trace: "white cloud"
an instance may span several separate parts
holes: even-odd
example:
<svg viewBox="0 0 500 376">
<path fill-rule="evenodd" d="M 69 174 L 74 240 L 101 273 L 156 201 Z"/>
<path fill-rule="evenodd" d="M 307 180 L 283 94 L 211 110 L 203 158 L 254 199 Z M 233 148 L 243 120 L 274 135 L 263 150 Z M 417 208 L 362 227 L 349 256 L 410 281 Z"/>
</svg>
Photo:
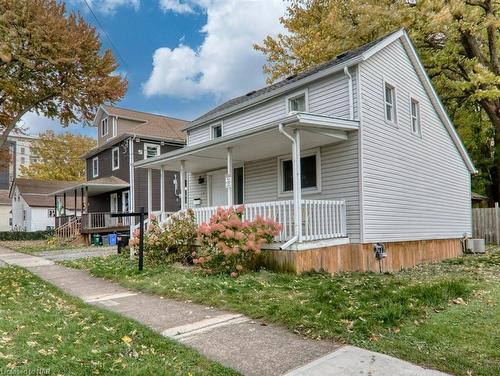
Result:
<svg viewBox="0 0 500 376">
<path fill-rule="evenodd" d="M 253 49 L 253 44 L 262 41 L 268 34 L 275 35 L 283 30 L 278 18 L 284 14 L 286 3 L 280 0 L 191 0 L 184 2 L 169 0 L 169 10 L 175 12 L 174 5 L 187 5 L 191 10 L 198 9 L 207 13 L 207 22 L 201 30 L 205 35 L 204 41 L 197 49 L 181 44 L 174 48 L 163 47 L 156 50 L 153 56 L 153 69 L 149 78 L 143 85 L 143 91 L 147 96 L 160 95 L 189 98 L 209 94 L 222 98 L 238 95 L 264 85 L 264 76 L 261 69 L 266 60 L 262 53 Z"/>
<path fill-rule="evenodd" d="M 165 11 L 171 11 L 177 13 L 193 13 L 194 11 L 194 6 L 197 5 L 191 2 L 178 0 L 160 0 L 160 8 Z"/>
<path fill-rule="evenodd" d="M 122 7 L 132 7 L 136 10 L 138 10 L 140 5 L 140 0 L 88 0 L 89 3 L 93 10 L 107 15 L 112 14 L 115 12 L 117 8 Z"/>
</svg>

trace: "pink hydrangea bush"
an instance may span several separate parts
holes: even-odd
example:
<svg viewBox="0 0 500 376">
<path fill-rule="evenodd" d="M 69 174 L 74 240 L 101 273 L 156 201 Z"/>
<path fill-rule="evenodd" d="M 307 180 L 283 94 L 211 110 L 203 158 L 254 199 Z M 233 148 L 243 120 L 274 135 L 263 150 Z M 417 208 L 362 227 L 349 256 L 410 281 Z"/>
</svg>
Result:
<svg viewBox="0 0 500 376">
<path fill-rule="evenodd" d="M 254 268 L 257 254 L 259 255 L 264 244 L 272 242 L 273 238 L 281 232 L 281 225 L 274 221 L 258 217 L 252 221 L 242 220 L 244 212 L 244 205 L 239 207 L 226 209 L 219 208 L 208 223 L 204 223 L 199 226 L 197 239 L 200 246 L 197 252 L 193 254 L 193 262 L 197 265 L 209 272 L 217 273 L 224 272 L 234 277 Z"/>
</svg>

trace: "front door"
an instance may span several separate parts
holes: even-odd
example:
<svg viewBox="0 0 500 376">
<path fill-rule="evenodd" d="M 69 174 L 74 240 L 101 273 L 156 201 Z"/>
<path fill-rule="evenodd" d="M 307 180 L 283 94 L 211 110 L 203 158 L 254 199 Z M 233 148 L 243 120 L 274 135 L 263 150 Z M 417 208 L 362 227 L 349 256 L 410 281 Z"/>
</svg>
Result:
<svg viewBox="0 0 500 376">
<path fill-rule="evenodd" d="M 225 185 L 225 171 L 221 171 L 210 175 L 210 206 L 223 206 L 227 205 L 227 191 Z"/>
<path fill-rule="evenodd" d="M 130 206 L 129 199 L 130 193 L 129 191 L 125 191 L 123 192 L 122 193 L 122 212 L 127 213 L 130 211 Z"/>
<path fill-rule="evenodd" d="M 110 195 L 110 212 L 113 213 L 117 213 L 118 211 L 118 197 L 117 193 L 114 193 Z"/>
</svg>

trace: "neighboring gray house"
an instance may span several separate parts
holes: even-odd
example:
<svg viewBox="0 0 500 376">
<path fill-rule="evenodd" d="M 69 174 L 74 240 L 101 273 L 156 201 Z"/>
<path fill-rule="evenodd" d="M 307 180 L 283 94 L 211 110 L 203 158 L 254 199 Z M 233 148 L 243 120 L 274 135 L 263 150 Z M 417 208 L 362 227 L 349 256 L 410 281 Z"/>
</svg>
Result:
<svg viewBox="0 0 500 376">
<path fill-rule="evenodd" d="M 271 265 L 298 271 L 310 270 L 378 270 L 372 243 L 384 242 L 388 255 L 381 265 L 390 271 L 425 261 L 455 256 L 460 252 L 460 238 L 471 234 L 471 176 L 475 169 L 438 97 L 406 32 L 401 29 L 385 37 L 338 56 L 331 61 L 267 87 L 233 99 L 215 108 L 186 126 L 187 147 L 144 161 L 136 162 L 138 168 L 179 170 L 187 180 L 187 199 L 184 207 L 194 208 L 199 223 L 207 220 L 217 207 L 245 203 L 247 218 L 262 215 L 280 222 L 284 229 L 268 253 Z"/>
<path fill-rule="evenodd" d="M 57 199 L 81 201 L 84 211 L 81 219 L 61 213 L 56 220 L 56 227 L 69 226 L 85 234 L 99 233 L 101 234 L 120 231 L 128 231 L 131 224 L 130 218 L 116 218 L 111 216 L 112 213 L 138 211 L 142 207 L 147 208 L 151 204 L 151 210 L 162 210 L 173 213 L 181 208 L 180 199 L 174 183 L 175 175 L 179 175 L 174 171 L 156 171 L 151 174 L 152 181 L 151 202 L 148 201 L 147 171 L 134 169 L 134 163 L 181 148 L 185 145 L 185 136 L 181 129 L 188 121 L 106 105 L 102 105 L 96 115 L 94 122 L 97 132 L 97 146 L 83 156 L 86 162 L 86 181 L 77 183 L 69 187 L 53 192 Z M 61 229 L 60 233 L 70 233 Z"/>
</svg>

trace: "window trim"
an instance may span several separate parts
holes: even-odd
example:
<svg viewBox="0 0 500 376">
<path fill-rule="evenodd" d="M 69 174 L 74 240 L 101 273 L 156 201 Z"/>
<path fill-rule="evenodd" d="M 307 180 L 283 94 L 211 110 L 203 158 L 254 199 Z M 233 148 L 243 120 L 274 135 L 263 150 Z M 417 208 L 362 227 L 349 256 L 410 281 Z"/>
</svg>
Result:
<svg viewBox="0 0 500 376">
<path fill-rule="evenodd" d="M 150 147 L 154 147 L 158 150 L 157 155 L 155 155 L 155 157 L 161 155 L 161 146 L 160 144 L 150 143 L 144 143 L 143 151 L 144 155 L 144 159 L 149 159 L 147 156 L 147 148 Z M 150 157 L 150 158 L 154 158 L 154 157 Z"/>
<path fill-rule="evenodd" d="M 95 178 L 99 176 L 99 160 L 98 156 L 92 159 L 92 177 Z M 95 163 L 95 167 L 94 165 Z"/>
<path fill-rule="evenodd" d="M 118 170 L 120 167 L 120 158 L 119 147 L 114 147 L 111 152 L 112 154 L 112 171 Z M 115 168 L 115 151 L 117 151 L 117 165 Z"/>
<path fill-rule="evenodd" d="M 108 135 L 109 131 L 109 122 L 108 117 L 104 117 L 106 118 L 101 119 L 101 136 L 103 137 L 107 135 Z M 106 132 L 104 132 L 104 123 L 106 120 Z"/>
<path fill-rule="evenodd" d="M 418 137 L 422 137 L 422 130 L 421 109 L 421 100 L 417 97 L 413 95 L 409 95 L 409 106 L 410 126 L 410 130 L 412 134 Z M 413 121 L 412 104 L 414 101 L 417 105 L 417 121 L 418 127 L 417 131 L 413 131 Z"/>
<path fill-rule="evenodd" d="M 301 189 L 302 194 L 308 195 L 309 194 L 314 194 L 321 193 L 322 189 L 321 160 L 321 148 L 320 147 L 311 149 L 301 152 L 301 158 L 310 156 L 315 154 L 316 158 L 316 187 L 306 188 Z M 292 160 L 292 154 L 288 154 L 286 155 L 280 156 L 277 158 L 278 162 L 278 197 L 289 197 L 293 195 L 293 190 L 287 191 L 283 191 L 283 173 L 282 162 Z"/>
<path fill-rule="evenodd" d="M 213 140 L 215 139 L 224 137 L 224 125 L 222 121 L 210 125 L 210 139 Z M 215 136 L 214 138 L 214 128 L 220 126 L 221 130 L 221 136 L 216 138 Z"/>
<path fill-rule="evenodd" d="M 297 91 L 285 97 L 285 99 L 286 113 L 289 114 L 296 113 L 300 111 L 292 111 L 290 108 L 290 101 L 301 96 L 304 96 L 305 104 L 305 111 L 302 112 L 309 112 L 309 103 L 308 88 L 299 91 Z"/>
<path fill-rule="evenodd" d="M 383 105 L 384 119 L 386 123 L 396 127 L 398 127 L 398 113 L 397 86 L 392 82 L 384 77 L 383 82 Z M 386 86 L 390 86 L 393 90 L 394 97 L 393 99 L 393 103 L 392 105 L 393 109 L 392 113 L 394 118 L 393 120 L 389 120 L 387 117 L 387 113 L 386 108 L 387 104 L 386 97 Z"/>
</svg>

